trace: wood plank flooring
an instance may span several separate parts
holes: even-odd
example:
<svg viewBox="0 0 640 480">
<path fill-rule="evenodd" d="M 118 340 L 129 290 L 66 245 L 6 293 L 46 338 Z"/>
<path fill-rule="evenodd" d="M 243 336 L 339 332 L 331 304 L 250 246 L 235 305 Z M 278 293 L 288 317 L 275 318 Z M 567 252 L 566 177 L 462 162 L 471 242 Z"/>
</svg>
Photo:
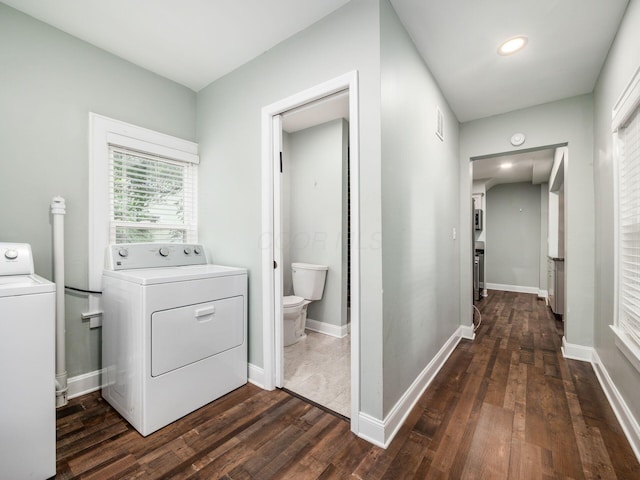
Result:
<svg viewBox="0 0 640 480">
<path fill-rule="evenodd" d="M 279 390 L 270 393 L 248 384 L 144 439 L 95 393 L 72 400 L 58 412 L 57 432 L 58 448 L 57 479 L 363 479 L 621 479 L 640 479 L 640 467 L 588 363 L 566 360 L 560 352 L 562 325 L 534 295 L 492 291 L 480 304 L 483 320 L 474 342 L 462 341 L 419 401 L 386 451 L 353 436 L 346 421 Z"/>
</svg>

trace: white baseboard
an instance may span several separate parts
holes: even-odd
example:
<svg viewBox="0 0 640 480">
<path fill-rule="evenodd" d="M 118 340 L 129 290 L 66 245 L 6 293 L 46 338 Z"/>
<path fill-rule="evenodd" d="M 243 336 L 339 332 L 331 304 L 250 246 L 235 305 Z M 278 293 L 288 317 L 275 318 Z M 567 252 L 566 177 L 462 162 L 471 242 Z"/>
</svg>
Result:
<svg viewBox="0 0 640 480">
<path fill-rule="evenodd" d="M 358 430 L 357 435 L 370 443 L 382 448 L 386 448 L 387 444 L 384 443 L 385 433 L 385 423 L 361 411 L 358 416 Z"/>
<path fill-rule="evenodd" d="M 624 399 L 619 392 L 601 361 L 595 349 L 592 355 L 592 365 L 601 386 L 604 391 L 611 406 L 638 460 L 640 461 L 640 426 L 628 407 Z"/>
<path fill-rule="evenodd" d="M 502 284 L 491 283 L 487 283 L 487 288 L 490 290 L 496 290 L 513 292 L 520 293 L 538 294 L 539 290 L 537 287 L 522 286 Z"/>
<path fill-rule="evenodd" d="M 472 325 L 463 325 L 459 327 L 460 337 L 466 339 L 470 340 L 474 340 L 475 339 L 474 326 Z"/>
<path fill-rule="evenodd" d="M 350 328 L 350 324 L 342 326 L 333 325 L 328 323 L 315 320 L 307 318 L 305 328 L 312 331 L 328 335 L 339 338 L 342 338 L 349 334 Z"/>
<path fill-rule="evenodd" d="M 563 336 L 562 341 L 562 346 L 561 348 L 564 358 L 588 362 L 593 362 L 593 356 L 595 352 L 593 348 L 569 343 L 567 341 L 565 336 Z"/>
<path fill-rule="evenodd" d="M 543 299 L 547 299 L 548 297 L 548 291 L 546 290 L 538 290 L 538 297 Z"/>
<path fill-rule="evenodd" d="M 358 436 L 382 448 L 387 448 L 420 397 L 435 377 L 460 341 L 463 327 L 459 327 L 454 334 L 450 337 L 431 361 L 423 370 L 394 406 L 383 421 L 376 419 L 365 413 L 359 413 L 358 420 Z"/>
<path fill-rule="evenodd" d="M 67 382 L 68 389 L 67 392 L 67 398 L 70 399 L 84 395 L 101 389 L 102 385 L 102 369 L 69 378 Z"/>
<path fill-rule="evenodd" d="M 265 378 L 264 369 L 253 364 L 249 363 L 248 366 L 248 381 L 253 384 L 263 389 L 266 389 L 264 385 L 265 385 Z"/>
</svg>

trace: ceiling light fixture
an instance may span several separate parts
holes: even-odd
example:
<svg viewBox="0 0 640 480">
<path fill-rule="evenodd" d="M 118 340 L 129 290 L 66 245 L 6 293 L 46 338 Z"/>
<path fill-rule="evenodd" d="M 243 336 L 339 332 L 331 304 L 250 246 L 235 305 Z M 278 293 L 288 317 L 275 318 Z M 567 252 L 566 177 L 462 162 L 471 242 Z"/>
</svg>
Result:
<svg viewBox="0 0 640 480">
<path fill-rule="evenodd" d="M 514 165 L 510 162 L 504 162 L 506 163 L 502 163 L 500 166 L 501 169 L 508 169 L 512 167 Z"/>
<path fill-rule="evenodd" d="M 512 37 L 503 42 L 498 48 L 498 54 L 503 56 L 510 55 L 517 52 L 526 46 L 528 41 L 528 37 L 524 35 L 520 35 L 518 36 Z"/>
</svg>

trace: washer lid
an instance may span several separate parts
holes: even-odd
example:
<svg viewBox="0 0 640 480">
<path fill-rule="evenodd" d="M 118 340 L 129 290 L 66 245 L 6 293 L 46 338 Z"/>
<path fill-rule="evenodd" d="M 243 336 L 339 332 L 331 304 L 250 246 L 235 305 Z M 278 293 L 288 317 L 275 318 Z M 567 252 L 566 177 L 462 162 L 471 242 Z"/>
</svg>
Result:
<svg viewBox="0 0 640 480">
<path fill-rule="evenodd" d="M 286 308 L 296 307 L 302 305 L 304 302 L 304 298 L 292 295 L 290 296 L 284 296 L 283 299 L 283 307 Z"/>
<path fill-rule="evenodd" d="M 5 297 L 22 295 L 26 295 L 55 292 L 56 288 L 55 284 L 35 274 L 30 275 L 22 275 L 0 276 L 0 297 Z"/>
</svg>

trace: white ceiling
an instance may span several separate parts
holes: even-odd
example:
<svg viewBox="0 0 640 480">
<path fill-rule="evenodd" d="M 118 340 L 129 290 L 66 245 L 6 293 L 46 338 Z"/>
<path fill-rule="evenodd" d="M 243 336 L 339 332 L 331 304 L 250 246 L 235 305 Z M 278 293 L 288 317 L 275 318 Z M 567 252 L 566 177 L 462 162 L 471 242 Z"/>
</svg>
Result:
<svg viewBox="0 0 640 480">
<path fill-rule="evenodd" d="M 592 91 L 628 0 L 390 0 L 443 91 L 458 119 L 462 122 Z M 12 0 L 0 1 L 112 53 L 197 91 L 346 4 L 347 0 Z M 496 50 L 500 41 L 516 34 L 528 34 L 529 44 L 520 54 L 507 57 L 497 56 Z"/>
<path fill-rule="evenodd" d="M 508 183 L 529 182 L 533 184 L 539 184 L 548 182 L 553 164 L 555 149 L 547 149 L 506 155 L 478 160 L 472 162 L 474 182 L 481 182 L 485 184 L 487 190 L 498 184 Z M 506 169 L 500 166 L 509 162 L 512 166 Z"/>
<path fill-rule="evenodd" d="M 390 0 L 395 8 L 459 120 L 463 122 L 590 92 L 592 91 L 629 0 Z M 527 35 L 529 40 L 524 50 L 512 56 L 499 56 L 496 51 L 501 42 L 516 35 Z"/>
<path fill-rule="evenodd" d="M 346 4 L 349 0 L 87 0 L 1 0 L 6 4 L 55 27 L 142 67 L 197 91 L 319 20 L 328 14 Z"/>
<path fill-rule="evenodd" d="M 342 91 L 289 111 L 282 114 L 282 127 L 285 132 L 292 133 L 336 119 L 343 118 L 349 121 L 349 95 L 348 91 Z"/>
</svg>

